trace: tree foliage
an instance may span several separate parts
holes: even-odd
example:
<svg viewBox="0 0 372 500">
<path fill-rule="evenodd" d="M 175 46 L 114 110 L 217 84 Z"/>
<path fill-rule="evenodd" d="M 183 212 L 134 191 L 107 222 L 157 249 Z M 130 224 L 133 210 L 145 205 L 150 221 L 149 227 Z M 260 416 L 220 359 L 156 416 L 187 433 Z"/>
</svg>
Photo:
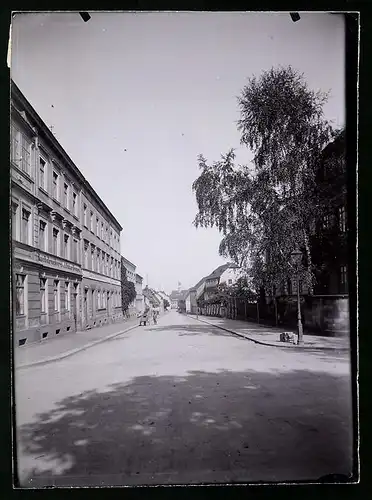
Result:
<svg viewBox="0 0 372 500">
<path fill-rule="evenodd" d="M 123 315 L 127 312 L 130 305 L 136 297 L 136 292 L 134 283 L 127 279 L 127 271 L 122 260 L 121 265 L 121 298 Z"/>
<path fill-rule="evenodd" d="M 217 227 L 223 236 L 219 250 L 221 255 L 232 259 L 253 278 L 253 289 L 257 290 L 263 286 L 268 290 L 279 285 L 299 272 L 301 278 L 311 289 L 314 279 L 310 242 L 310 235 L 322 211 L 317 195 L 316 174 L 324 147 L 335 136 L 335 132 L 323 115 L 323 106 L 327 99 L 327 94 L 310 90 L 302 76 L 290 67 L 268 70 L 259 78 L 251 77 L 238 98 L 240 114 L 238 129 L 241 134 L 241 143 L 253 152 L 252 166 L 235 165 L 235 154 L 233 149 L 210 165 L 202 154 L 198 158 L 200 175 L 193 184 L 198 210 L 194 223 L 198 227 Z M 295 266 L 291 262 L 291 253 L 296 248 L 303 252 L 302 264 Z"/>
</svg>

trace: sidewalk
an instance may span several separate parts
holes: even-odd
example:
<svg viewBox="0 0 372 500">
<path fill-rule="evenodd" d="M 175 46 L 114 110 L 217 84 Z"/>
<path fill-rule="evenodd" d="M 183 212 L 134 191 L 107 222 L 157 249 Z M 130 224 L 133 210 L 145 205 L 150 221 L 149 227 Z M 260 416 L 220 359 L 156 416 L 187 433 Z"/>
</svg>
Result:
<svg viewBox="0 0 372 500">
<path fill-rule="evenodd" d="M 138 318 L 132 318 L 121 322 L 115 323 L 105 326 L 75 333 L 67 334 L 59 338 L 55 338 L 42 342 L 34 343 L 27 346 L 17 347 L 14 350 L 14 363 L 16 369 L 42 364 L 64 358 L 108 339 L 119 335 L 137 327 L 139 324 Z"/>
<path fill-rule="evenodd" d="M 290 329 L 283 327 L 272 327 L 250 322 L 228 319 L 205 316 L 199 316 L 198 319 L 203 322 L 240 336 L 259 344 L 285 348 L 308 350 L 314 349 L 327 350 L 346 351 L 350 349 L 348 337 L 329 337 L 317 335 L 304 334 L 304 345 L 300 346 L 292 343 L 280 342 L 279 335 L 285 331 L 290 331 Z M 297 336 L 295 333 L 295 339 L 297 343 Z M 195 319 L 197 316 L 189 316 Z"/>
</svg>

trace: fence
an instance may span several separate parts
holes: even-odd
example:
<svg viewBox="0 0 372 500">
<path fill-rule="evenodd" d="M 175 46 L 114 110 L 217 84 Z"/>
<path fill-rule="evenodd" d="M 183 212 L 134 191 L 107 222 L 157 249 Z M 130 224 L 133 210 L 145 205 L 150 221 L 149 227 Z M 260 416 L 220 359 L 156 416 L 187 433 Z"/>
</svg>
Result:
<svg viewBox="0 0 372 500">
<path fill-rule="evenodd" d="M 296 297 L 281 296 L 266 303 L 260 302 L 253 303 L 243 299 L 231 299 L 226 306 L 215 304 L 208 305 L 200 310 L 202 315 L 247 321 L 250 321 L 271 326 L 280 326 L 294 328 L 297 326 L 297 301 Z M 348 335 L 350 330 L 349 325 L 349 309 L 348 296 L 344 295 L 322 296 L 317 296 L 301 296 L 301 313 L 303 325 L 307 330 L 331 336 L 334 335 Z"/>
</svg>

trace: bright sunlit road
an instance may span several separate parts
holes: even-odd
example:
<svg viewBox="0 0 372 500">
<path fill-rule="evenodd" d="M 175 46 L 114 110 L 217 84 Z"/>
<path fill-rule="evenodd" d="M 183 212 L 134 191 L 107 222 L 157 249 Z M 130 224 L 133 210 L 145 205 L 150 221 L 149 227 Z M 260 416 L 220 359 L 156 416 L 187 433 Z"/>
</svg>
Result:
<svg viewBox="0 0 372 500">
<path fill-rule="evenodd" d="M 22 486 L 33 487 L 44 485 L 118 485 L 131 484 L 274 481 L 317 479 L 328 474 L 350 474 L 352 448 L 349 360 L 346 354 L 297 352 L 254 344 L 175 312 L 171 312 L 160 319 L 157 326 L 141 327 L 64 360 L 16 372 L 17 427 L 19 476 Z"/>
</svg>

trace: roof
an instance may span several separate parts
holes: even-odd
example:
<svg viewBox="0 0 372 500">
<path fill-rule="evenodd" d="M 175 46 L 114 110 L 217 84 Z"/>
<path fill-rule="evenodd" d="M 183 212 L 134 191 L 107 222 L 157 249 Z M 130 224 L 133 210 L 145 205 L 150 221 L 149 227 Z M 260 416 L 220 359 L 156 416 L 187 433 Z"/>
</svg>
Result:
<svg viewBox="0 0 372 500">
<path fill-rule="evenodd" d="M 146 286 L 143 290 L 142 292 L 144 296 L 148 298 L 151 301 L 156 303 L 160 303 L 159 297 L 157 295 L 155 291 L 151 289 Z"/>
<path fill-rule="evenodd" d="M 81 172 L 69 156 L 51 131 L 44 122 L 13 80 L 11 82 L 11 98 L 17 100 L 27 109 L 25 109 L 42 133 L 53 146 L 55 150 L 63 159 L 67 164 L 70 169 L 84 186 L 100 207 L 117 227 L 121 232 L 123 228 L 94 189 Z"/>
<path fill-rule="evenodd" d="M 136 267 L 136 265 L 132 263 L 132 262 L 125 258 L 126 257 L 121 256 L 122 259 L 125 263 L 130 265 L 134 267 L 135 269 Z"/>
<path fill-rule="evenodd" d="M 207 277 L 203 277 L 192 289 L 189 290 L 197 290 L 203 283 L 204 282 L 206 281 Z"/>
<path fill-rule="evenodd" d="M 228 263 L 223 265 L 222 265 L 215 269 L 210 275 L 205 278 L 206 280 L 210 279 L 219 278 L 226 270 L 230 268 L 234 269 L 238 269 L 240 267 L 233 263 Z"/>
</svg>

